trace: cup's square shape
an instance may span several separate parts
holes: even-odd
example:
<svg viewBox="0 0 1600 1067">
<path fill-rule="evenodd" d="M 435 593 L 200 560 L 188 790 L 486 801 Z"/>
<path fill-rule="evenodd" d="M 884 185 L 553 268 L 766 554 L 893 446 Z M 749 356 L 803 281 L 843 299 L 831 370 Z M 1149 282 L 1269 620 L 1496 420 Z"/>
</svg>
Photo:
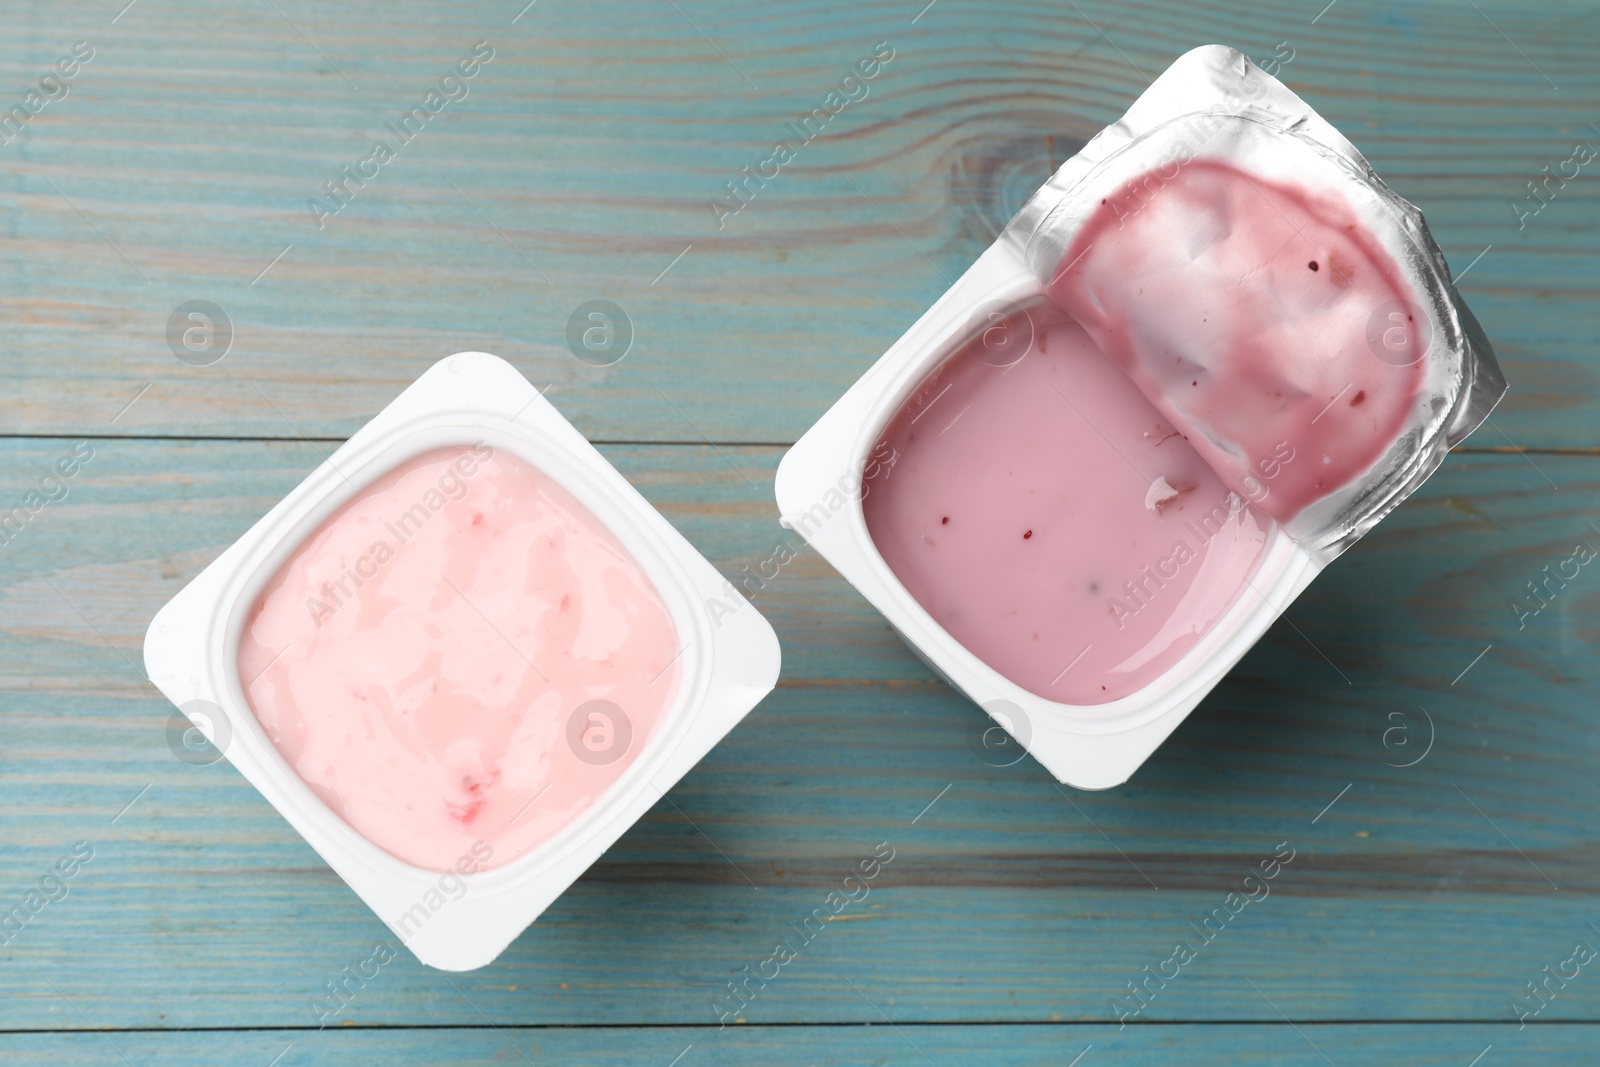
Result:
<svg viewBox="0 0 1600 1067">
<path fill-rule="evenodd" d="M 1095 705 L 1076 705 L 1041 697 L 996 670 L 955 638 L 912 595 L 882 555 L 868 528 L 862 502 L 863 472 L 871 467 L 883 430 L 931 373 L 990 323 L 986 308 L 1024 309 L 1044 296 L 1039 278 L 1013 249 L 1001 241 L 990 248 L 799 440 L 781 462 L 775 488 L 782 524 L 796 531 L 870 601 L 920 658 L 946 681 L 982 707 L 1004 729 L 984 733 L 984 758 L 996 765 L 1019 760 L 1018 744 L 1064 783 L 1086 789 L 1106 789 L 1126 781 L 1233 666 L 1320 571 L 1319 565 L 1276 525 L 1270 528 L 1244 594 L 1237 597 L 1209 630 L 1160 677 L 1134 694 Z"/>
<path fill-rule="evenodd" d="M 422 962 L 446 970 L 469 970 L 489 963 L 774 688 L 781 663 L 777 640 L 769 624 L 518 371 L 494 355 L 466 351 L 439 361 L 320 465 L 156 614 L 145 640 L 145 664 L 152 681 L 295 828 Z M 412 461 L 446 449 L 477 444 L 515 457 L 559 487 L 615 540 L 649 580 L 670 618 L 679 648 L 672 665 L 677 683 L 654 728 L 623 771 L 588 806 L 528 851 L 501 865 L 487 866 L 470 854 L 443 870 L 407 862 L 371 841 L 328 805 L 286 760 L 257 717 L 240 676 L 240 639 L 267 585 L 306 540 L 379 479 Z"/>
</svg>

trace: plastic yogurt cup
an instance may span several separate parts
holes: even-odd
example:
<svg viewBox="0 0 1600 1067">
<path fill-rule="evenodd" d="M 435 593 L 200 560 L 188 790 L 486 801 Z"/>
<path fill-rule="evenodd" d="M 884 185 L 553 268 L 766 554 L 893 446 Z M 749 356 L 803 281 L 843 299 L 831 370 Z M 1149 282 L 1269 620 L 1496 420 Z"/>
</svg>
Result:
<svg viewBox="0 0 1600 1067">
<path fill-rule="evenodd" d="M 491 354 L 461 353 L 435 364 L 159 611 L 145 639 L 145 663 L 152 681 L 285 817 L 423 963 L 448 970 L 471 970 L 492 960 L 775 686 L 781 661 L 771 626 L 513 367 Z"/>
<path fill-rule="evenodd" d="M 802 535 L 878 608 L 912 648 L 1063 782 L 1087 789 L 1123 783 L 1325 567 L 1419 486 L 1494 407 L 1506 384 L 1419 213 L 1378 180 L 1354 147 L 1289 90 L 1233 49 L 1210 45 L 1181 56 L 1127 111 L 1060 168 L 970 269 L 797 443 L 780 464 L 775 488 L 782 522 Z M 1005 748 L 1005 733 L 988 731 L 985 747 Z"/>
</svg>

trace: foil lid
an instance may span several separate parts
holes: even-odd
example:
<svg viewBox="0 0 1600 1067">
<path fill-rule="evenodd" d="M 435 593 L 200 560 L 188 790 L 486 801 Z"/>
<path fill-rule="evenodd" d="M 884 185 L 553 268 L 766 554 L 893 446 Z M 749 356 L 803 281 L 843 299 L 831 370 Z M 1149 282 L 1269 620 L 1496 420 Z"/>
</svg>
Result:
<svg viewBox="0 0 1600 1067">
<path fill-rule="evenodd" d="M 1507 388 L 1486 336 L 1451 282 L 1449 270 L 1418 209 L 1387 188 L 1353 145 L 1301 99 L 1236 49 L 1213 44 L 1192 50 L 1173 63 L 1125 112 L 1061 167 L 1005 228 L 1000 239 L 1028 264 L 1054 300 L 1077 318 L 1244 501 L 1271 515 L 1321 565 L 1335 558 L 1421 485 L 1449 452 L 1488 416 Z M 1257 235 L 1287 234 L 1278 251 L 1254 258 L 1241 253 Z"/>
</svg>

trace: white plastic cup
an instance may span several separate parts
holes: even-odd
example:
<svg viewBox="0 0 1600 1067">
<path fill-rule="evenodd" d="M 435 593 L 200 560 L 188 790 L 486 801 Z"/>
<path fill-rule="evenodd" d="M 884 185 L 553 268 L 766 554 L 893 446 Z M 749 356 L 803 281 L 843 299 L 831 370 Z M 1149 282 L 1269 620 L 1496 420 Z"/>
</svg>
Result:
<svg viewBox="0 0 1600 1067">
<path fill-rule="evenodd" d="M 1274 523 L 1248 582 L 1232 604 L 1180 660 L 1137 693 L 1092 707 L 1050 701 L 1025 689 L 987 665 L 951 635 L 914 599 L 881 556 L 867 528 L 861 503 L 861 474 L 888 423 L 932 370 L 974 338 L 984 327 L 984 307 L 1025 307 L 1044 299 L 1044 285 L 1004 241 L 996 243 L 807 431 L 781 462 L 775 482 L 782 524 L 800 534 L 881 612 L 906 643 L 943 679 L 991 714 L 993 720 L 1062 782 L 1083 789 L 1106 789 L 1126 781 L 1253 645 L 1320 571 L 1315 561 Z M 843 507 L 830 505 L 845 488 Z"/>
<path fill-rule="evenodd" d="M 438 362 L 353 436 L 157 613 L 145 638 L 145 666 L 151 679 L 425 964 L 447 970 L 468 970 L 487 965 L 774 688 L 780 667 L 780 648 L 769 624 L 513 366 L 492 355 L 468 351 Z M 462 874 L 428 870 L 406 863 L 370 842 L 321 801 L 283 758 L 250 709 L 238 671 L 238 642 L 260 591 L 302 541 L 353 496 L 386 472 L 426 451 L 482 441 L 524 459 L 567 490 L 610 530 L 646 572 L 670 612 L 680 643 L 677 693 L 650 738 L 621 777 L 587 809 L 537 849 L 501 866 Z"/>
</svg>

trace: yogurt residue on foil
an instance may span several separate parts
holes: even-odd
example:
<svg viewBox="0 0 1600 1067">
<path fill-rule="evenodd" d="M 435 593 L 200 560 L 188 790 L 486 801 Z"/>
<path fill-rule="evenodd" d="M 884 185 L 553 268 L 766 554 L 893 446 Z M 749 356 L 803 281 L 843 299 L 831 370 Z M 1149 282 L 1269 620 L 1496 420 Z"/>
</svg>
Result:
<svg viewBox="0 0 1600 1067">
<path fill-rule="evenodd" d="M 1387 452 L 1408 425 L 1422 382 L 1427 333 L 1419 301 L 1398 265 L 1341 199 L 1268 181 L 1222 162 L 1195 159 L 1170 176 L 1144 175 L 1102 201 L 1071 242 L 1048 289 L 1051 298 L 1074 318 L 1185 437 L 1228 486 L 1281 523 L 1360 476 Z M 1299 457 L 1267 485 L 1262 476 L 1285 441 Z"/>
<path fill-rule="evenodd" d="M 1141 176 L 1106 198 L 1080 229 L 1046 289 L 1049 300 L 990 327 L 931 374 L 890 422 L 877 452 L 897 456 L 866 482 L 863 509 L 871 537 L 891 570 L 942 627 L 988 665 L 1037 696 L 1088 706 L 1134 694 L 1161 676 L 1244 594 L 1271 529 L 1364 473 L 1392 447 L 1411 419 L 1422 383 L 1420 307 L 1400 268 L 1339 199 L 1266 181 L 1223 163 L 1196 160 L 1170 174 Z M 1375 349 L 1368 325 L 1387 312 L 1387 343 Z M 986 345 L 999 332 L 1013 347 L 1004 357 Z M 1016 337 L 1032 341 L 1018 359 Z"/>
</svg>

